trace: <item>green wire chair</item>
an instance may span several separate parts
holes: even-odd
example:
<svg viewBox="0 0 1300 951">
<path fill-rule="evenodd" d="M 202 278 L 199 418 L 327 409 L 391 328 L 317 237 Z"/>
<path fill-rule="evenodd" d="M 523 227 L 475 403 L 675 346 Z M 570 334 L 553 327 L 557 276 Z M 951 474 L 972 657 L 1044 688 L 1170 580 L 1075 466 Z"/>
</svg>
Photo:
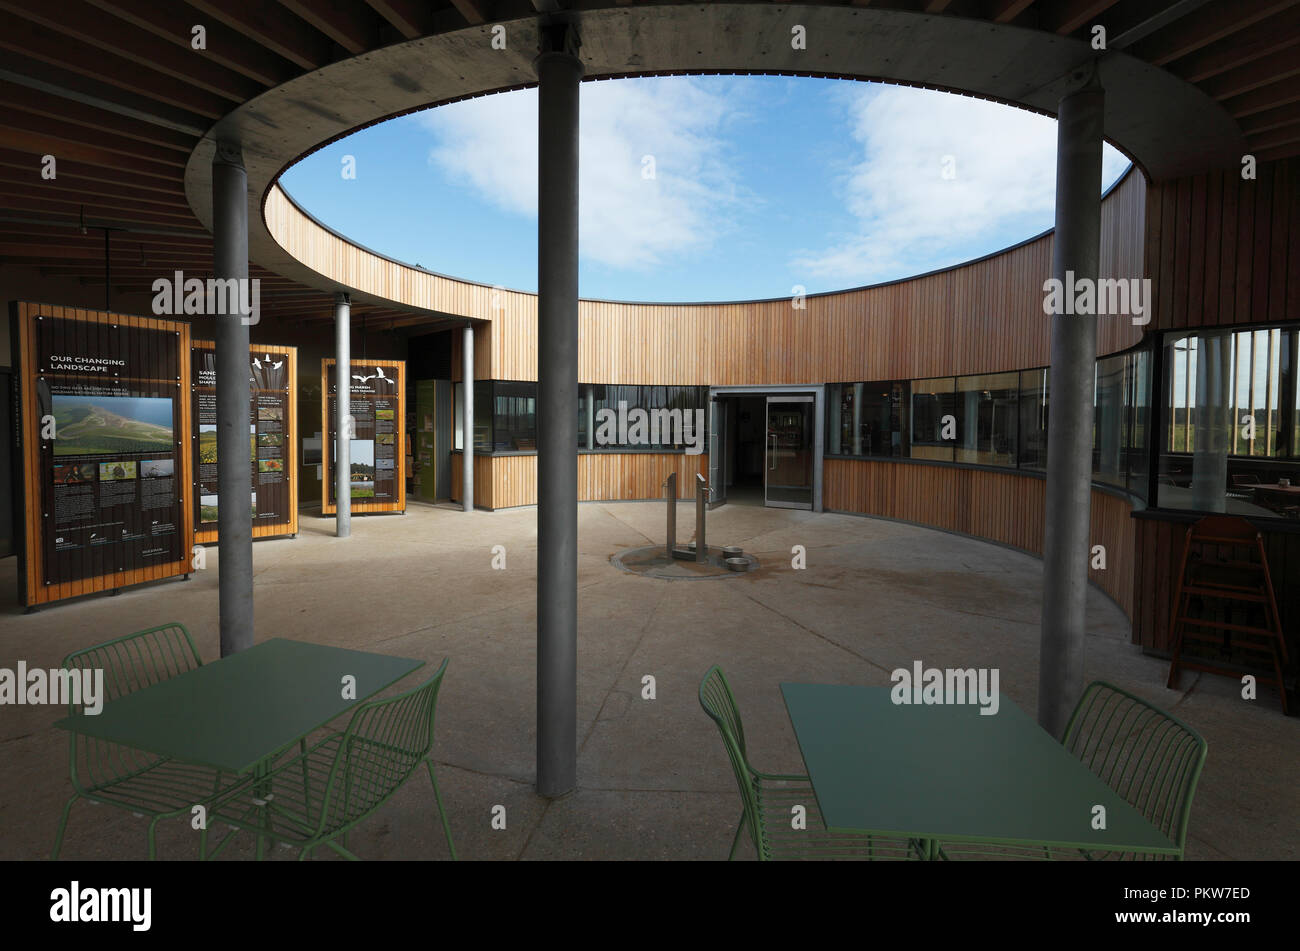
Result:
<svg viewBox="0 0 1300 951">
<path fill-rule="evenodd" d="M 1086 687 L 1066 726 L 1061 744 L 1172 841 L 1178 850 L 1177 855 L 1156 855 L 1039 847 L 1031 847 L 945 844 L 941 851 L 941 858 L 978 857 L 983 858 L 1182 859 L 1192 801 L 1207 752 L 1207 743 L 1192 727 L 1136 696 L 1101 680 Z"/>
<path fill-rule="evenodd" d="M 398 696 L 367 702 L 356 709 L 345 731 L 335 733 L 255 780 L 251 790 L 239 789 L 214 798 L 208 808 L 208 821 L 201 833 L 200 853 L 203 858 L 215 857 L 240 830 L 258 834 L 260 857 L 262 837 L 298 846 L 300 861 L 323 844 L 352 861 L 358 858 L 346 848 L 346 833 L 381 807 L 423 762 L 427 767 L 446 840 L 453 860 L 456 853 L 431 758 L 437 698 L 448 662 L 445 658 L 437 672 L 428 681 Z M 220 822 L 235 828 L 211 853 L 207 853 L 207 829 Z"/>
<path fill-rule="evenodd" d="M 1208 748 L 1205 739 L 1187 724 L 1134 695 L 1105 682 L 1095 681 L 1086 688 L 1066 727 L 1062 744 L 1176 845 L 1178 854 L 1166 856 L 1140 856 L 1116 853 L 1117 858 L 1183 858 L 1192 803 Z M 1090 858 L 1111 857 L 1111 853 L 1088 853 Z"/>
<path fill-rule="evenodd" d="M 80 798 L 125 809 L 136 815 L 152 817 L 147 831 L 149 859 L 156 858 L 156 825 L 165 818 L 189 815 L 194 805 L 249 782 L 247 778 L 70 732 L 70 774 L 74 793 L 63 809 L 51 858 L 58 859 L 72 805 Z M 105 703 L 202 666 L 202 661 L 186 628 L 177 622 L 141 631 L 72 653 L 63 660 L 63 668 L 76 671 L 103 669 Z M 85 704 L 69 704 L 69 715 L 79 714 Z"/>
<path fill-rule="evenodd" d="M 838 859 L 904 859 L 917 856 L 910 844 L 902 839 L 886 839 L 869 835 L 830 833 L 825 831 L 817 801 L 809 777 L 795 774 L 767 774 L 754 769 L 748 761 L 742 720 L 730 688 L 720 667 L 714 664 L 706 673 L 700 684 L 699 699 L 704 711 L 718 726 L 741 793 L 743 809 L 728 858 L 733 860 L 743 830 L 748 829 L 759 860 Z M 795 804 L 806 808 L 806 829 L 792 828 L 792 808 Z"/>
</svg>

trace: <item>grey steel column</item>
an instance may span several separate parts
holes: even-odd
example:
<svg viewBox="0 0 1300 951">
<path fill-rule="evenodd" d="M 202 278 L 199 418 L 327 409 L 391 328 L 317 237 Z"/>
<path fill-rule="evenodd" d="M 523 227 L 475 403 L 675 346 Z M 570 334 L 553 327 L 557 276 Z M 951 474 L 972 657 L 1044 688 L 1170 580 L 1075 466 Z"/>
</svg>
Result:
<svg viewBox="0 0 1300 951">
<path fill-rule="evenodd" d="M 251 290 L 247 296 L 227 294 L 227 313 L 215 314 L 216 394 L 218 468 L 219 633 L 221 657 L 247 649 L 254 644 L 253 570 L 251 525 L 250 400 L 249 326 L 238 311 L 240 298 L 251 300 Z M 213 229 L 213 269 L 216 280 L 236 279 L 243 288 L 248 278 L 247 179 L 239 145 L 218 144 L 212 167 Z"/>
<path fill-rule="evenodd" d="M 349 537 L 351 506 L 350 440 L 355 434 L 351 421 L 350 396 L 350 296 L 345 293 L 337 293 L 335 302 L 336 358 L 336 444 L 335 453 L 336 537 Z"/>
<path fill-rule="evenodd" d="M 472 325 L 466 324 L 462 336 L 462 390 L 464 397 L 462 404 L 463 453 L 462 460 L 462 502 L 464 512 L 472 512 L 474 507 L 474 340 Z"/>
<path fill-rule="evenodd" d="M 1045 318 L 1051 321 L 1051 356 L 1048 453 L 1043 553 L 1044 572 L 1041 620 L 1038 722 L 1052 735 L 1059 738 L 1083 687 L 1090 530 L 1094 381 L 1098 327 L 1096 316 L 1055 314 Z M 1097 280 L 1099 261 L 1101 175 L 1104 93 L 1094 71 L 1086 86 L 1061 98 L 1058 111 L 1058 140 L 1053 278 L 1065 282 L 1067 269 L 1077 279 Z"/>
<path fill-rule="evenodd" d="M 541 52 L 534 62 L 539 81 L 538 416 L 538 571 L 537 793 L 554 798 L 572 790 L 576 783 L 577 488 L 579 83 L 584 71 L 577 54 L 577 35 L 565 26 L 543 27 Z"/>
</svg>

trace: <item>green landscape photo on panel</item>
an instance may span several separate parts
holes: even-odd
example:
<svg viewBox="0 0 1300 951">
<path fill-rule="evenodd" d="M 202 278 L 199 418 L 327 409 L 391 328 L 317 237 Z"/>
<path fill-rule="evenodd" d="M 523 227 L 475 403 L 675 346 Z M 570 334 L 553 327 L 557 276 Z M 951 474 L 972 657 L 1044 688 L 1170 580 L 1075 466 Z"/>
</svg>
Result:
<svg viewBox="0 0 1300 951">
<path fill-rule="evenodd" d="M 174 451 L 171 398 L 62 395 L 56 394 L 51 397 L 55 424 L 54 455 L 115 454 Z"/>
</svg>

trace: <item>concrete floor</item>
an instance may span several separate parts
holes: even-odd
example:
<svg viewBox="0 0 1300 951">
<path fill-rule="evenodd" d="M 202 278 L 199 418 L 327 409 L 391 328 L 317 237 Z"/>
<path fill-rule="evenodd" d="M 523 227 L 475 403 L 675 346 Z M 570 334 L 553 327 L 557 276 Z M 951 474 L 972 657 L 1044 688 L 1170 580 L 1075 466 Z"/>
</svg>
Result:
<svg viewBox="0 0 1300 951">
<path fill-rule="evenodd" d="M 611 554 L 662 540 L 663 506 L 652 502 L 580 505 L 579 789 L 551 803 L 534 795 L 536 509 L 487 513 L 417 505 L 405 516 L 355 518 L 350 539 L 333 538 L 333 521 L 304 515 L 300 537 L 255 544 L 257 638 L 281 636 L 451 663 L 440 696 L 435 753 L 458 852 L 465 859 L 725 859 L 741 806 L 720 738 L 698 705 L 697 684 L 711 663 L 722 663 L 743 712 L 752 759 L 760 770 L 801 771 L 801 760 L 777 685 L 782 680 L 889 685 L 889 672 L 899 666 L 999 667 L 1002 696 L 1035 713 L 1041 564 L 1032 557 L 975 540 L 881 520 L 728 504 L 709 515 L 709 542 L 741 545 L 763 564 L 748 576 L 716 581 L 667 581 L 635 576 L 610 565 Z M 1118 608 L 1094 588 L 1088 607 L 1087 677 L 1111 680 L 1185 719 L 1208 738 L 1209 754 L 1192 813 L 1187 855 L 1191 859 L 1294 859 L 1300 857 L 1300 721 L 1282 716 L 1274 693 L 1247 704 L 1227 678 L 1185 673 L 1181 692 L 1164 688 L 1168 662 L 1144 656 L 1128 642 L 1128 624 Z M 206 662 L 218 659 L 216 548 L 205 571 L 177 580 L 22 614 L 14 602 L 16 560 L 0 559 L 0 667 L 54 667 L 73 649 L 171 620 L 188 625 Z M 69 786 L 66 736 L 50 726 L 63 712 L 51 707 L 5 706 L 0 714 L 0 860 L 46 857 Z M 418 775 L 353 835 L 349 846 L 363 858 L 446 858 L 426 775 Z M 119 810 L 80 803 L 74 807 L 64 848 L 66 858 L 144 858 L 145 822 Z M 193 858 L 198 835 L 180 820 L 159 828 L 160 857 Z M 679 505 L 679 541 L 692 538 L 694 511 Z M 807 547 L 806 571 L 789 566 L 793 545 Z M 657 700 L 641 700 L 642 676 L 656 677 Z M 491 569 L 492 546 L 506 546 L 506 571 Z M 506 807 L 506 829 L 491 828 L 495 805 Z M 229 854 L 248 856 L 252 842 L 243 835 Z"/>
</svg>

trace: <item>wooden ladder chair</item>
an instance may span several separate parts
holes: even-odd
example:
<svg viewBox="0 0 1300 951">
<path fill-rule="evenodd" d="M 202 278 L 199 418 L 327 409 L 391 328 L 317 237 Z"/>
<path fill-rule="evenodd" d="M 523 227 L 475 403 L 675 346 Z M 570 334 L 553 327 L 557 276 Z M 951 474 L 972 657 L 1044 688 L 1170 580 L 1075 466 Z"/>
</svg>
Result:
<svg viewBox="0 0 1300 951">
<path fill-rule="evenodd" d="M 1245 519 L 1233 516 L 1214 515 L 1201 518 L 1187 530 L 1173 608 L 1172 661 L 1167 686 L 1176 689 L 1181 667 L 1238 678 L 1244 671 L 1217 664 L 1204 656 L 1183 657 L 1185 643 L 1217 646 L 1221 653 L 1245 652 L 1253 656 L 1266 655 L 1271 664 L 1272 676 L 1258 676 L 1258 683 L 1278 688 L 1284 714 L 1288 713 L 1286 688 L 1283 679 L 1283 666 L 1289 662 L 1261 533 Z M 1206 607 L 1200 617 L 1190 614 L 1194 597 Z M 1212 603 L 1221 604 L 1221 620 L 1213 616 Z M 1256 619 L 1251 615 L 1262 615 L 1262 624 L 1248 623 Z"/>
</svg>

